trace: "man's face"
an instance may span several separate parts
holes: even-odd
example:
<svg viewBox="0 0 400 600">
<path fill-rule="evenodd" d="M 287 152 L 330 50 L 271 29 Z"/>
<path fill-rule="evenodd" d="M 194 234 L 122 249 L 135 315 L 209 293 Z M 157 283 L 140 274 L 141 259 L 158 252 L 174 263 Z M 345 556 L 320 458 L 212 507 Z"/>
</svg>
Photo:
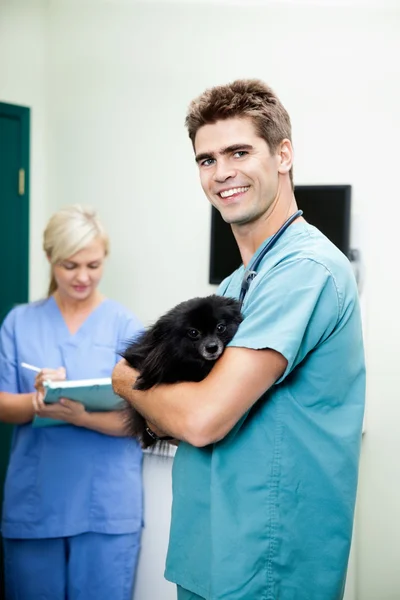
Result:
<svg viewBox="0 0 400 600">
<path fill-rule="evenodd" d="M 208 199 L 216 208 L 226 222 L 235 225 L 241 225 L 253 222 L 268 213 L 279 193 L 279 174 L 280 158 L 279 154 L 271 154 L 268 144 L 257 135 L 253 122 L 250 118 L 231 118 L 201 127 L 195 136 L 195 151 L 200 173 L 201 184 Z"/>
</svg>

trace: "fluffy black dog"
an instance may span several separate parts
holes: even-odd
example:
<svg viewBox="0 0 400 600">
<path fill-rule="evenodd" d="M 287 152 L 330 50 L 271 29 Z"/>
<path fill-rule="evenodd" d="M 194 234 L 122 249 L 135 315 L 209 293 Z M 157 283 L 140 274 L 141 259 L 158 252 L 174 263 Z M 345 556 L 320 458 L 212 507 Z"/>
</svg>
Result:
<svg viewBox="0 0 400 600">
<path fill-rule="evenodd" d="M 130 344 L 122 355 L 131 366 L 139 371 L 140 375 L 135 384 L 134 389 L 147 390 L 157 384 L 190 381 L 198 382 L 205 378 L 234 336 L 242 320 L 239 303 L 235 299 L 214 295 L 206 297 L 194 298 L 179 304 L 164 315 L 138 338 Z M 129 404 L 128 410 L 128 425 L 130 433 L 138 438 L 143 448 L 153 446 L 156 442 L 147 431 L 145 419 Z"/>
</svg>

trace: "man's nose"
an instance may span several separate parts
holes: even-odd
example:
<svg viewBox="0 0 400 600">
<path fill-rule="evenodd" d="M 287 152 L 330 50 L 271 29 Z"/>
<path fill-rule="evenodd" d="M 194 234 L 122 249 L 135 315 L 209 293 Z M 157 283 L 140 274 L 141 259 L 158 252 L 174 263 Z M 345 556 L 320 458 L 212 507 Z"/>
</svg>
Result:
<svg viewBox="0 0 400 600">
<path fill-rule="evenodd" d="M 214 173 L 214 180 L 219 183 L 223 183 L 230 178 L 234 178 L 236 174 L 236 169 L 232 168 L 234 167 L 226 161 L 218 161 L 215 168 Z"/>
</svg>

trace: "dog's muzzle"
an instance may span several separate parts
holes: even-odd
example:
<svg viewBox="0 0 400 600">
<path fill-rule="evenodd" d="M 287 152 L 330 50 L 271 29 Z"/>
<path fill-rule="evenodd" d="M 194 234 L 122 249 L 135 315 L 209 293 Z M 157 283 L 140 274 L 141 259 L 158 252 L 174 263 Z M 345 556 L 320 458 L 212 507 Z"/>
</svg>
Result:
<svg viewBox="0 0 400 600">
<path fill-rule="evenodd" d="M 224 350 L 224 346 L 221 340 L 217 338 L 207 338 L 199 345 L 199 351 L 202 357 L 206 360 L 217 360 Z"/>
</svg>

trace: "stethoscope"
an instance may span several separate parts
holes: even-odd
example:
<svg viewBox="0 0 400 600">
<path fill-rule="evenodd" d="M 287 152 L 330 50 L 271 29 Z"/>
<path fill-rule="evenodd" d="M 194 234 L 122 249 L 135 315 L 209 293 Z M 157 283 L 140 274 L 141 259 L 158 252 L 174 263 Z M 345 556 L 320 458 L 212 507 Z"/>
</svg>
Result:
<svg viewBox="0 0 400 600">
<path fill-rule="evenodd" d="M 271 249 L 286 230 L 291 224 L 295 220 L 303 214 L 303 210 L 299 210 L 288 218 L 284 224 L 280 228 L 270 239 L 261 251 L 260 253 L 245 271 L 242 281 L 239 299 L 240 306 L 242 306 L 245 297 L 251 283 L 257 274 L 257 269 L 262 260 Z"/>
</svg>

